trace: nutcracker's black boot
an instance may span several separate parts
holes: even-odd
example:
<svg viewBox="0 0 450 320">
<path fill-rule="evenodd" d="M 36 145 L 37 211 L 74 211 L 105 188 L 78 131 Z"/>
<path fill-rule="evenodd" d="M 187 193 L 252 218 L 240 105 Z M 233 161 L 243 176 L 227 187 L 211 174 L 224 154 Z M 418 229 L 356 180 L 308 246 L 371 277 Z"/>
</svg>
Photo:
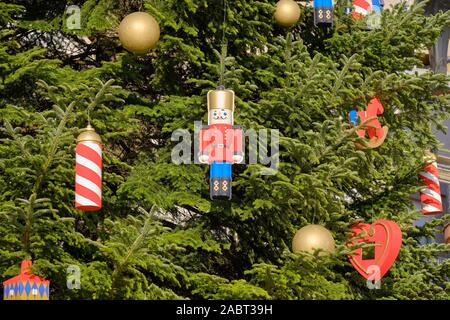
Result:
<svg viewBox="0 0 450 320">
<path fill-rule="evenodd" d="M 232 196 L 232 189 L 231 184 L 232 180 L 229 178 L 214 178 L 210 179 L 210 195 L 212 200 L 217 199 L 226 199 L 231 200 Z"/>
<path fill-rule="evenodd" d="M 219 178 L 211 178 L 210 181 L 210 196 L 212 200 L 216 199 L 220 197 L 220 185 L 221 179 Z"/>
</svg>

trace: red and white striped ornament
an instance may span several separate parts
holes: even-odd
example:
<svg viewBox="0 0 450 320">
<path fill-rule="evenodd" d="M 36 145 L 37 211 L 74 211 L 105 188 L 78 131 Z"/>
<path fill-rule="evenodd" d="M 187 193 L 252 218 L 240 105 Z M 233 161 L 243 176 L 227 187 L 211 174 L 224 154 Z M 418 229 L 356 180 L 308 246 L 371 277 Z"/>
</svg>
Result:
<svg viewBox="0 0 450 320">
<path fill-rule="evenodd" d="M 419 178 L 427 185 L 420 190 L 420 199 L 422 207 L 422 214 L 427 215 L 439 214 L 443 212 L 443 208 L 439 180 L 439 174 L 437 164 L 436 157 L 433 155 L 431 160 L 426 162 L 426 167 L 419 174 Z"/>
<path fill-rule="evenodd" d="M 76 155 L 76 169 L 75 202 L 75 208 L 85 211 L 99 211 L 102 207 L 102 153 L 101 138 L 89 124 L 77 138 Z"/>
</svg>

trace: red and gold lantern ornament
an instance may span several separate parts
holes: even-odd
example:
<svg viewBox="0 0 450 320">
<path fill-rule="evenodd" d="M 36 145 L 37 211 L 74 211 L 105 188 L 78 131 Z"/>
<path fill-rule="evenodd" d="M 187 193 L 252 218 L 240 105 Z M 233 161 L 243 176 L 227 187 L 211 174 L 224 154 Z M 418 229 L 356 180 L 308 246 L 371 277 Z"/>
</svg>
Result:
<svg viewBox="0 0 450 320">
<path fill-rule="evenodd" d="M 50 281 L 35 275 L 30 272 L 30 269 L 32 265 L 32 260 L 23 260 L 21 264 L 21 269 L 20 274 L 4 282 L 3 283 L 3 300 L 49 300 Z"/>
<path fill-rule="evenodd" d="M 75 202 L 75 208 L 85 211 L 99 211 L 102 207 L 102 154 L 101 137 L 97 134 L 92 126 L 88 125 L 77 138 L 76 155 L 76 169 Z"/>
</svg>

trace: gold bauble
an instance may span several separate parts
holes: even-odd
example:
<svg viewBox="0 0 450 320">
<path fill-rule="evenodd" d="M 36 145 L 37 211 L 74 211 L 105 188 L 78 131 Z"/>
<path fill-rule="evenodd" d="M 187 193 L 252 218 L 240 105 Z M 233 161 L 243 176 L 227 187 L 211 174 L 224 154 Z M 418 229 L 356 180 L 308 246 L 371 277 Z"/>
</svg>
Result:
<svg viewBox="0 0 450 320">
<path fill-rule="evenodd" d="M 275 19 L 278 24 L 285 27 L 290 27 L 297 23 L 300 17 L 300 7 L 295 1 L 291 0 L 280 0 L 276 5 L 274 16 Z"/>
<path fill-rule="evenodd" d="M 126 16 L 122 21 L 119 27 L 118 34 L 119 32 L 119 38 L 124 48 L 135 53 L 145 53 L 154 48 L 155 48 L 160 37 L 160 30 L 158 22 L 150 15 L 144 12 L 136 12 Z"/>
<path fill-rule="evenodd" d="M 322 255 L 329 253 L 333 253 L 335 250 L 335 242 L 331 232 L 327 229 L 320 225 L 308 225 L 298 230 L 293 239 L 292 245 L 292 249 L 295 254 L 301 251 L 312 253 L 317 249 L 324 250 L 319 254 Z"/>
<path fill-rule="evenodd" d="M 101 144 L 101 137 L 95 132 L 94 128 L 90 125 L 89 125 L 84 129 L 82 129 L 82 131 L 78 137 L 77 138 L 77 143 L 84 142 L 95 142 L 99 144 Z"/>
</svg>

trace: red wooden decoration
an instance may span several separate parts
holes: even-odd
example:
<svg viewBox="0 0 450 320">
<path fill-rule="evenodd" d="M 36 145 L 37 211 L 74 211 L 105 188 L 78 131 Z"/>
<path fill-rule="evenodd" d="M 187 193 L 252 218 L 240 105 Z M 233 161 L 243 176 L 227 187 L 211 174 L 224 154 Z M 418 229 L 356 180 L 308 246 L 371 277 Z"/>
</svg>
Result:
<svg viewBox="0 0 450 320">
<path fill-rule="evenodd" d="M 349 245 L 353 245 L 362 242 L 371 243 L 375 244 L 373 255 L 370 257 L 364 257 L 362 247 L 354 250 L 355 255 L 349 256 L 349 260 L 358 272 L 367 279 L 372 276 L 372 272 L 368 272 L 369 267 L 374 266 L 378 266 L 380 270 L 380 277 L 383 277 L 394 263 L 399 253 L 402 242 L 402 235 L 401 230 L 395 222 L 387 220 L 379 220 L 371 224 L 360 223 L 353 226 L 352 229 L 353 237 L 366 234 L 364 237 L 353 240 Z"/>
<path fill-rule="evenodd" d="M 372 118 L 373 120 L 368 121 L 363 128 L 362 128 L 356 132 L 360 137 L 365 138 L 367 133 L 369 140 L 365 142 L 366 146 L 361 146 L 357 145 L 360 149 L 371 148 L 370 149 L 379 147 L 384 141 L 386 139 L 389 128 L 386 126 L 382 127 L 380 122 L 377 116 L 383 114 L 384 110 L 383 106 L 380 100 L 376 97 L 370 101 L 366 110 L 358 112 L 358 115 L 361 121 L 364 122 Z"/>
</svg>

